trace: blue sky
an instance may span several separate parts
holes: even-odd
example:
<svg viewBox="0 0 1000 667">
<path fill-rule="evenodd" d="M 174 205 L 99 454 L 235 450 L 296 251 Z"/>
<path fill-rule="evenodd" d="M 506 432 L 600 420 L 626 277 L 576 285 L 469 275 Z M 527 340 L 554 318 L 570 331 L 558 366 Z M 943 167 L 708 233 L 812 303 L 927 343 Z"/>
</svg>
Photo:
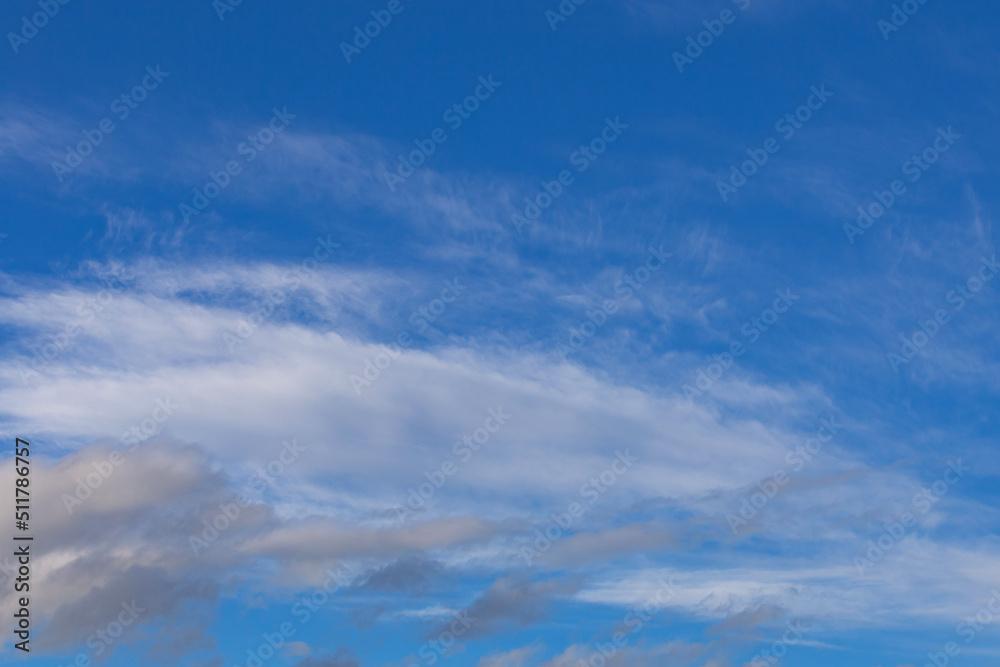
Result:
<svg viewBox="0 0 1000 667">
<path fill-rule="evenodd" d="M 0 11 L 5 40 L 0 94 L 0 433 L 34 444 L 33 647 L 25 657 L 5 629 L 2 660 L 32 665 L 68 664 L 315 667 L 670 665 L 699 667 L 995 665 L 1000 655 L 1000 515 L 997 511 L 998 283 L 992 221 L 997 205 L 998 8 L 988 2 L 798 0 L 496 2 L 438 5 L 408 0 L 352 4 L 76 2 L 14 0 Z M 3 614 L 15 610 L 8 563 L 0 559 Z M 13 485 L 13 464 L 0 470 L 2 489 Z"/>
</svg>

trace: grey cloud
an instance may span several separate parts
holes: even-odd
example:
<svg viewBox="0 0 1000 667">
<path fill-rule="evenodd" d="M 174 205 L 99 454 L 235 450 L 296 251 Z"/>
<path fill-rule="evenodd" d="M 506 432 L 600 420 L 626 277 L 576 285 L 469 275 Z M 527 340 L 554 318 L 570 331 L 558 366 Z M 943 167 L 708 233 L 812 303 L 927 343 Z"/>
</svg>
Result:
<svg viewBox="0 0 1000 667">
<path fill-rule="evenodd" d="M 86 637 L 116 620 L 126 607 L 133 608 L 137 613 L 133 627 L 170 616 L 187 600 L 213 601 L 218 591 L 217 585 L 210 581 L 190 580 L 171 575 L 163 568 L 149 568 L 136 565 L 121 573 L 113 575 L 105 585 L 91 588 L 86 594 L 57 608 L 37 640 L 39 649 L 43 651 L 82 642 Z M 71 570 L 66 576 L 78 583 L 88 581 L 87 571 L 93 569 L 94 562 L 78 561 L 66 567 Z"/>
<path fill-rule="evenodd" d="M 480 660 L 476 667 L 524 667 L 529 659 L 537 653 L 541 647 L 539 646 L 529 646 L 498 654 L 490 655 Z"/>
<path fill-rule="evenodd" d="M 353 653 L 349 649 L 343 648 L 339 648 L 334 655 L 326 657 L 318 657 L 310 656 L 295 664 L 294 667 L 360 667 L 361 663 L 355 658 Z"/>
<path fill-rule="evenodd" d="M 549 552 L 543 555 L 542 560 L 555 566 L 574 566 L 597 561 L 605 562 L 616 557 L 641 552 L 648 553 L 662 550 L 678 541 L 675 534 L 663 524 L 656 522 L 633 524 L 601 531 L 576 534 L 556 541 Z"/>
<path fill-rule="evenodd" d="M 763 604 L 741 611 L 728 617 L 707 629 L 705 634 L 712 635 L 727 635 L 732 634 L 742 637 L 752 636 L 758 634 L 757 630 L 760 626 L 773 623 L 785 615 L 788 611 L 779 606 L 770 604 Z"/>
<path fill-rule="evenodd" d="M 364 590 L 391 592 L 420 592 L 426 590 L 435 579 L 445 572 L 445 568 L 441 563 L 430 560 L 421 552 L 414 552 L 405 554 L 393 562 L 374 571 L 357 587 Z"/>
<path fill-rule="evenodd" d="M 568 580 L 540 582 L 504 577 L 495 582 L 465 610 L 472 624 L 463 637 L 469 639 L 491 636 L 507 626 L 528 626 L 541 620 L 547 616 L 549 604 L 556 599 L 568 597 L 580 588 L 580 582 Z M 428 638 L 436 637 L 450 627 L 453 620 L 449 620 L 433 629 L 427 634 Z"/>
</svg>

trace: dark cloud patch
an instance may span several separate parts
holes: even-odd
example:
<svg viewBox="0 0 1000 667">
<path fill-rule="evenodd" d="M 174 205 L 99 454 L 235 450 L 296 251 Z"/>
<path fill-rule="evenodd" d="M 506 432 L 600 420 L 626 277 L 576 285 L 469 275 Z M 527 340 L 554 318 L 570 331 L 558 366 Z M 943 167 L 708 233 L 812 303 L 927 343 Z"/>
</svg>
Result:
<svg viewBox="0 0 1000 667">
<path fill-rule="evenodd" d="M 462 638 L 469 639 L 492 636 L 507 626 L 528 626 L 538 622 L 548 615 L 551 601 L 571 595 L 579 589 L 582 582 L 578 580 L 568 580 L 539 582 L 505 577 L 498 580 L 464 611 L 472 624 Z M 449 629 L 452 623 L 450 619 L 429 631 L 427 638 L 434 638 Z"/>
<path fill-rule="evenodd" d="M 295 664 L 294 667 L 360 667 L 361 663 L 355 658 L 353 653 L 348 649 L 342 647 L 338 649 L 334 655 L 325 657 L 310 656 Z"/>
<path fill-rule="evenodd" d="M 747 637 L 759 635 L 759 627 L 772 624 L 787 613 L 785 609 L 773 604 L 762 604 L 729 616 L 722 621 L 706 629 L 706 635 L 734 635 L 738 637 Z"/>
<path fill-rule="evenodd" d="M 113 574 L 104 585 L 93 587 L 84 595 L 59 607 L 45 625 L 45 630 L 37 636 L 38 648 L 43 651 L 64 647 L 83 647 L 89 637 L 99 636 L 102 631 L 111 636 L 119 633 L 124 641 L 129 641 L 129 636 L 138 637 L 137 628 L 174 616 L 181 606 L 190 601 L 213 603 L 218 593 L 218 585 L 208 580 L 196 580 L 172 576 L 162 568 L 133 566 L 124 572 Z M 182 642 L 188 651 L 195 641 L 205 648 L 211 648 L 202 630 L 191 634 L 190 629 Z M 77 581 L 87 581 L 86 574 L 94 569 L 84 559 L 68 567 L 74 570 L 79 566 Z M 109 645 L 111 652 L 119 642 L 114 642 Z"/>
<path fill-rule="evenodd" d="M 421 552 L 416 551 L 405 554 L 395 561 L 369 574 L 358 587 L 363 590 L 385 592 L 400 592 L 419 593 L 427 591 L 435 579 L 445 573 L 445 567 L 440 563 L 429 559 Z"/>
</svg>

